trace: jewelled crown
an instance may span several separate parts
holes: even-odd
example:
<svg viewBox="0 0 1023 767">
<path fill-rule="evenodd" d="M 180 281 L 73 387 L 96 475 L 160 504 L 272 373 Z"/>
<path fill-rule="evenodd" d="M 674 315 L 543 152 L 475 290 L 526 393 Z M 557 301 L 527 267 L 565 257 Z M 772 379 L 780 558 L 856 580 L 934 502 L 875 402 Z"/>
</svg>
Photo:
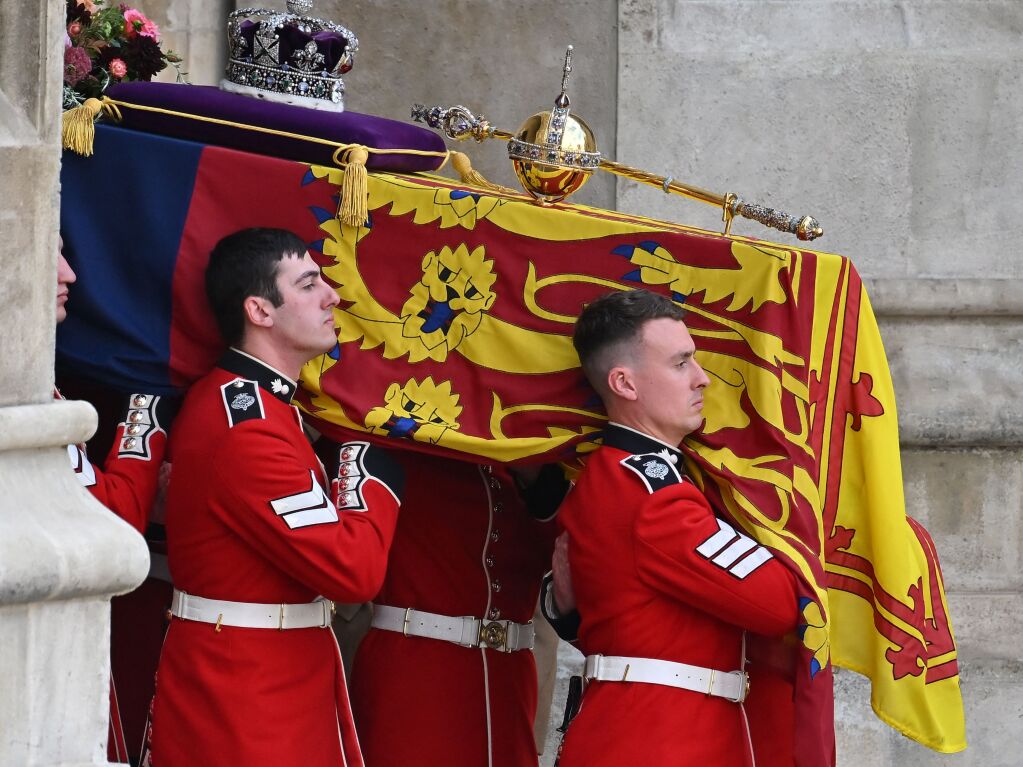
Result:
<svg viewBox="0 0 1023 767">
<path fill-rule="evenodd" d="M 341 76 L 352 68 L 359 41 L 350 30 L 336 23 L 312 17 L 313 0 L 287 0 L 287 12 L 266 9 L 244 8 L 231 13 L 228 18 L 229 56 L 226 74 L 219 87 L 224 90 L 278 102 L 340 112 L 344 110 L 345 89 Z"/>
</svg>

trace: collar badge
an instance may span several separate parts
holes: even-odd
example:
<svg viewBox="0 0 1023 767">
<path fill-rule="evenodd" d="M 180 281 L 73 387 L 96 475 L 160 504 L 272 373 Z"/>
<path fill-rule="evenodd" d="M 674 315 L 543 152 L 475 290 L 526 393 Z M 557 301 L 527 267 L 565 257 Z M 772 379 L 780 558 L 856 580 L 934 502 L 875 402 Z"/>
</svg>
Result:
<svg viewBox="0 0 1023 767">
<path fill-rule="evenodd" d="M 668 461 L 674 465 L 678 465 L 678 455 L 666 449 L 659 451 L 658 455 L 664 458 Z"/>
</svg>

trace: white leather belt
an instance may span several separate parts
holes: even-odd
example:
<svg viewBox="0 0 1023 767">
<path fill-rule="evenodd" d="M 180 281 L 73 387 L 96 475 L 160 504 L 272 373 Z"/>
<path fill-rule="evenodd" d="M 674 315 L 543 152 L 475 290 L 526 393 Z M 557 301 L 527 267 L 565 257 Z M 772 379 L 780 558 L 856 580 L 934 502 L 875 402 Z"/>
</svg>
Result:
<svg viewBox="0 0 1023 767">
<path fill-rule="evenodd" d="M 674 662 L 655 659 L 595 655 L 586 657 L 584 669 L 584 679 L 613 682 L 641 682 L 669 686 L 724 698 L 737 703 L 742 703 L 748 694 L 749 686 L 748 675 L 741 671 L 726 672 Z"/>
<path fill-rule="evenodd" d="M 219 632 L 221 626 L 283 630 L 318 627 L 325 628 L 330 626 L 333 613 L 333 602 L 322 598 L 310 603 L 294 604 L 263 604 L 209 599 L 187 594 L 175 588 L 171 605 L 171 614 L 181 619 L 215 624 Z"/>
<path fill-rule="evenodd" d="M 374 613 L 371 625 L 376 628 L 397 632 L 409 636 L 437 639 L 454 643 L 467 648 L 487 647 L 505 652 L 511 652 L 532 649 L 534 644 L 534 627 L 531 623 L 521 624 L 510 621 L 484 621 L 472 616 L 454 617 L 416 610 L 382 605 L 374 605 Z"/>
</svg>

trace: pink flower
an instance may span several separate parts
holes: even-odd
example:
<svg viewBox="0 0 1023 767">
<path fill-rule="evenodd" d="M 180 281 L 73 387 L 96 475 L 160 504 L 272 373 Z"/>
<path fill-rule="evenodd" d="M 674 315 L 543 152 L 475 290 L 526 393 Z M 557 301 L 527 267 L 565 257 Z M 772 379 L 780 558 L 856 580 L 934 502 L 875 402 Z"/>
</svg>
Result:
<svg viewBox="0 0 1023 767">
<path fill-rule="evenodd" d="M 93 63 L 86 50 L 80 47 L 75 46 L 65 47 L 64 56 L 64 83 L 72 87 L 91 73 Z"/>
<path fill-rule="evenodd" d="M 81 24 L 76 21 L 68 25 L 67 32 L 69 36 L 73 37 L 77 37 L 81 32 Z"/>
<path fill-rule="evenodd" d="M 125 29 L 125 33 L 127 37 L 134 37 L 138 29 L 142 28 L 147 20 L 145 16 L 139 11 L 135 9 L 127 8 L 124 9 Z"/>
<path fill-rule="evenodd" d="M 137 34 L 142 36 L 151 38 L 158 43 L 159 39 L 159 31 L 157 26 L 137 9 L 127 8 L 124 12 L 126 37 L 131 38 Z"/>
<path fill-rule="evenodd" d="M 121 79 L 127 75 L 127 66 L 123 60 L 119 58 L 114 58 L 109 63 L 108 68 L 111 75 L 117 79 Z"/>
<path fill-rule="evenodd" d="M 147 19 L 141 30 L 139 30 L 139 35 L 152 38 L 155 42 L 159 42 L 159 30 L 157 25 L 151 21 Z"/>
</svg>

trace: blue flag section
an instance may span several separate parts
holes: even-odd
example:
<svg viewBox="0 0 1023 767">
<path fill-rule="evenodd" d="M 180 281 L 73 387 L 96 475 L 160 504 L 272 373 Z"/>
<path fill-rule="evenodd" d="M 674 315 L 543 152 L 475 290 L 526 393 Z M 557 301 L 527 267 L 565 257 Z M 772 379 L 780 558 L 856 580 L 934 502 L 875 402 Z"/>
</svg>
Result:
<svg viewBox="0 0 1023 767">
<path fill-rule="evenodd" d="M 97 125 L 94 157 L 85 158 L 68 151 L 63 155 L 61 228 L 65 257 L 78 275 L 67 305 L 69 318 L 58 327 L 56 360 L 58 373 L 64 372 L 121 390 L 138 390 L 168 394 L 174 390 L 169 373 L 173 281 L 175 266 L 204 145 Z"/>
</svg>

